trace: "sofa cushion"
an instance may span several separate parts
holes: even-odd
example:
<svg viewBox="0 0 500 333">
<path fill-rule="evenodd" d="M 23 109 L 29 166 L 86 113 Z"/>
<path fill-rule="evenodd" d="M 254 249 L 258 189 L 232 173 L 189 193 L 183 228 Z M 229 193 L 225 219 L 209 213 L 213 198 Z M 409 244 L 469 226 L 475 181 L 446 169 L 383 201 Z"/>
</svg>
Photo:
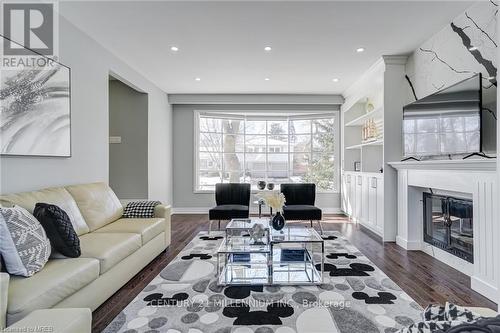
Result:
<svg viewBox="0 0 500 333">
<path fill-rule="evenodd" d="M 81 252 L 81 257 L 88 258 L 95 258 L 99 260 L 100 264 L 100 274 L 104 273 L 121 261 L 140 248 L 142 244 L 141 239 L 141 235 L 133 233 L 101 233 L 94 232 L 84 235 L 80 238 Z"/>
<path fill-rule="evenodd" d="M 73 258 L 69 259 L 55 259 L 49 260 L 43 269 L 31 277 L 26 278 L 11 276 L 9 287 L 8 310 L 8 321 L 11 322 L 11 318 L 19 319 L 36 309 L 49 308 L 55 305 L 93 281 L 99 276 L 99 261 L 91 258 Z"/>
<path fill-rule="evenodd" d="M 75 201 L 68 191 L 64 188 L 61 187 L 57 188 L 48 188 L 37 191 L 11 194 L 0 196 L 0 201 L 4 201 L 9 203 L 18 205 L 33 213 L 36 202 L 42 202 L 56 205 L 65 211 L 68 215 L 77 235 L 81 235 L 89 232 L 89 228 L 85 222 L 83 217 Z"/>
<path fill-rule="evenodd" d="M 37 203 L 34 211 L 34 215 L 42 225 L 47 235 L 54 250 L 58 251 L 65 256 L 74 258 L 79 257 L 81 253 L 79 239 L 65 211 L 55 205 L 41 203 Z"/>
<path fill-rule="evenodd" d="M 92 328 L 92 316 L 89 308 L 65 308 L 63 309 L 43 309 L 34 311 L 24 318 L 10 326 L 9 327 L 8 331 L 13 332 L 27 332 L 26 328 L 47 327 L 46 331 L 41 329 L 40 332 L 63 333 L 90 333 Z"/>
<path fill-rule="evenodd" d="M 116 220 L 122 216 L 123 212 L 123 207 L 115 194 L 109 186 L 104 183 L 93 183 L 87 184 L 68 186 L 66 188 L 76 202 L 85 220 L 91 231 L 95 230 L 107 224 Z"/>
<path fill-rule="evenodd" d="M 165 231 L 166 227 L 166 222 L 164 218 L 122 218 L 101 228 L 96 230 L 95 233 L 132 233 L 141 235 L 142 241 L 142 245 L 148 242 L 156 236 Z"/>
</svg>

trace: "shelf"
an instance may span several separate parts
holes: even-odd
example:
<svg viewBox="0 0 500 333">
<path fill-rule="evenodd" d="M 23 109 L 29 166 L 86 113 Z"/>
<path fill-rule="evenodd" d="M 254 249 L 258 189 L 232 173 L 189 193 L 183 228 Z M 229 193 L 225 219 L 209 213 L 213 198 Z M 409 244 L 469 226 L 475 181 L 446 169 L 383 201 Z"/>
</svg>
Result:
<svg viewBox="0 0 500 333">
<path fill-rule="evenodd" d="M 368 113 L 366 113 L 359 117 L 346 123 L 345 125 L 346 127 L 357 126 L 363 126 L 365 120 L 370 119 L 368 118 L 373 118 L 378 119 L 376 118 L 381 118 L 380 114 L 383 109 L 382 107 L 379 107 L 374 110 Z"/>
<path fill-rule="evenodd" d="M 345 147 L 346 150 L 360 149 L 365 146 L 380 145 L 380 146 L 383 145 L 383 139 L 379 139 L 379 140 L 369 142 L 356 145 L 352 145 L 352 146 Z"/>
</svg>

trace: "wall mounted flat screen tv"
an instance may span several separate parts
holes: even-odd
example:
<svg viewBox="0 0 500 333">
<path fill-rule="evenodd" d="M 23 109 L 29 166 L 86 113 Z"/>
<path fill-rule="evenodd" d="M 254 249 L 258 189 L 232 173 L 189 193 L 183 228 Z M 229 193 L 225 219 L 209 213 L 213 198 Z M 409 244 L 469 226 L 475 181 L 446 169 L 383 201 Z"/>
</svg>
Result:
<svg viewBox="0 0 500 333">
<path fill-rule="evenodd" d="M 404 157 L 423 157 L 474 153 L 482 151 L 482 138 L 481 133 L 482 125 L 482 95 L 481 74 L 477 74 L 469 78 L 405 106 L 403 110 L 403 133 Z"/>
</svg>

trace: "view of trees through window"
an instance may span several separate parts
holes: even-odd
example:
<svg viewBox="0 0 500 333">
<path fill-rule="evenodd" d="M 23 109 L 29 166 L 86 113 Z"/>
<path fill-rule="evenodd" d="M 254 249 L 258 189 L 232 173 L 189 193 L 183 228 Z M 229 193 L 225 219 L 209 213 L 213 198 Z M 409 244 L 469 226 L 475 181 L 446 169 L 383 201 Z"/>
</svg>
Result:
<svg viewBox="0 0 500 333">
<path fill-rule="evenodd" d="M 197 186 L 197 190 L 212 190 L 217 182 L 247 182 L 252 184 L 252 188 L 256 188 L 257 182 L 261 180 L 277 184 L 310 182 L 316 183 L 318 191 L 334 191 L 336 187 L 336 175 L 334 154 L 335 136 L 335 115 L 327 114 L 312 118 L 274 117 L 270 118 L 246 117 L 230 117 L 199 114 Z"/>
</svg>

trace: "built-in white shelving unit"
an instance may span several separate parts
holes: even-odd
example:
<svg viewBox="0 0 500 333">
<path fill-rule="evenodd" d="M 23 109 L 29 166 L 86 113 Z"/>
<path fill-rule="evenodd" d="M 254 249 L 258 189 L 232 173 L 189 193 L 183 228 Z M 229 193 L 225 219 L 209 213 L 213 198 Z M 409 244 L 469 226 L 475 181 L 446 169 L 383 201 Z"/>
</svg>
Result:
<svg viewBox="0 0 500 333">
<path fill-rule="evenodd" d="M 345 102 L 342 107 L 342 124 L 343 128 L 341 173 L 342 183 L 342 209 L 350 218 L 380 236 L 383 241 L 395 241 L 397 226 L 397 173 L 386 163 L 401 159 L 402 153 L 402 108 L 407 97 L 405 87 L 405 72 L 406 56 L 383 56 L 356 82 L 344 93 Z M 369 141 L 363 141 L 363 126 L 366 121 L 373 121 L 376 128 L 376 136 Z M 360 163 L 360 170 L 355 172 L 355 162 Z"/>
</svg>

